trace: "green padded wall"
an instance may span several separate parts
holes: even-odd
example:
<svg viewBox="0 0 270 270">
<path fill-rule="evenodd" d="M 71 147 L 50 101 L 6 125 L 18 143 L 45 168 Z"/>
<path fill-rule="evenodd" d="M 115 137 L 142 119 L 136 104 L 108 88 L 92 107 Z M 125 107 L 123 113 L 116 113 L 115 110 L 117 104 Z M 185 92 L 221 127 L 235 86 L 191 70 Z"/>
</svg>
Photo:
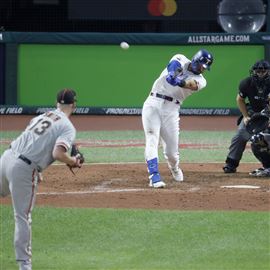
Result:
<svg viewBox="0 0 270 270">
<path fill-rule="evenodd" d="M 210 72 L 205 72 L 208 84 L 204 90 L 189 97 L 184 103 L 182 108 L 236 108 L 235 98 L 238 90 L 239 81 L 249 74 L 250 67 L 255 61 L 264 57 L 264 45 L 227 45 L 193 46 L 183 45 L 179 46 L 157 45 L 131 45 L 130 50 L 123 50 L 117 45 L 56 45 L 20 44 L 18 55 L 18 104 L 26 106 L 50 106 L 55 104 L 55 93 L 60 89 L 67 87 L 74 88 L 78 93 L 78 106 L 109 107 L 141 107 L 151 88 L 152 84 L 174 54 L 181 53 L 190 58 L 202 47 L 212 52 L 214 56 L 214 62 Z"/>
</svg>

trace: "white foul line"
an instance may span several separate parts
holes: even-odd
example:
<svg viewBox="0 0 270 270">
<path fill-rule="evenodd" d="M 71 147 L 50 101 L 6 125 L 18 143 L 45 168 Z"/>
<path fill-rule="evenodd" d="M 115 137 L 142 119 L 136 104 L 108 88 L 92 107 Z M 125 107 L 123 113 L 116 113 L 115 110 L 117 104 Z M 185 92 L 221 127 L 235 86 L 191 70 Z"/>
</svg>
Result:
<svg viewBox="0 0 270 270">
<path fill-rule="evenodd" d="M 100 190 L 79 191 L 75 191 L 59 192 L 42 192 L 36 194 L 38 195 L 78 195 L 87 194 L 104 193 L 108 193 L 133 192 L 142 191 L 146 191 L 146 189 L 102 189 Z"/>
</svg>

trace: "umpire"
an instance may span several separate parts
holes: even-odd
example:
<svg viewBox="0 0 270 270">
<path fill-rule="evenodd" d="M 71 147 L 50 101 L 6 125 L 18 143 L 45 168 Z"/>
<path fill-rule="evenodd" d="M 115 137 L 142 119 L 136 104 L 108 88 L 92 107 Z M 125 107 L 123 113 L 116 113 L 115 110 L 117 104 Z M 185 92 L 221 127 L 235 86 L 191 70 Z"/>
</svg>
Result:
<svg viewBox="0 0 270 270">
<path fill-rule="evenodd" d="M 252 135 L 247 131 L 246 126 L 251 117 L 253 113 L 259 112 L 266 108 L 269 104 L 270 98 L 270 65 L 268 61 L 264 60 L 260 60 L 255 63 L 252 67 L 250 71 L 250 76 L 241 81 L 239 85 L 239 92 L 236 99 L 237 103 L 239 109 L 242 114 L 237 122 L 238 128 L 237 132 L 231 141 L 231 144 L 229 148 L 229 152 L 226 159 L 226 163 L 223 168 L 224 173 L 235 173 L 237 168 L 239 164 L 248 141 Z M 247 98 L 248 102 L 245 102 Z"/>
</svg>

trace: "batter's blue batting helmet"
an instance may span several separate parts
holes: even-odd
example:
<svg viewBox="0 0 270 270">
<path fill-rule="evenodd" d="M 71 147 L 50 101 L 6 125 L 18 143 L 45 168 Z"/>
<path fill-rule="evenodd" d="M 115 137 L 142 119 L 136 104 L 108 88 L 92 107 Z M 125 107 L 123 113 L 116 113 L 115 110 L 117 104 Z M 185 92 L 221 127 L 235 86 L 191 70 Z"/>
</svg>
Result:
<svg viewBox="0 0 270 270">
<path fill-rule="evenodd" d="M 213 62 L 213 58 L 212 54 L 207 51 L 208 50 L 202 49 L 201 49 L 194 55 L 191 62 L 191 66 L 193 73 L 198 74 L 202 73 L 201 72 L 201 68 L 207 69 L 210 70 L 210 67 Z"/>
</svg>

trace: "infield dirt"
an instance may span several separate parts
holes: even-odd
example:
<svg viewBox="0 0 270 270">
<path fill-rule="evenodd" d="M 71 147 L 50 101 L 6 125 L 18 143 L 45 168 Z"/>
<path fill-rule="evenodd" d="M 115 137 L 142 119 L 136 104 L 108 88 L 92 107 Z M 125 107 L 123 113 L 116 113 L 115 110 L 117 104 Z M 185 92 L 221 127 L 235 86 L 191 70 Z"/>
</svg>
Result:
<svg viewBox="0 0 270 270">
<path fill-rule="evenodd" d="M 147 173 L 145 164 L 88 164 L 78 171 L 75 178 L 65 166 L 58 165 L 49 167 L 44 173 L 44 181 L 40 184 L 37 199 L 37 205 L 48 205 L 60 207 L 135 208 L 160 209 L 195 210 L 233 210 L 256 211 L 270 211 L 270 178 L 256 178 L 249 176 L 248 172 L 261 165 L 259 164 L 241 164 L 236 174 L 224 174 L 222 170 L 222 164 L 211 163 L 203 164 L 181 164 L 184 173 L 185 181 L 181 183 L 175 182 L 170 175 L 167 165 L 163 163 L 159 167 L 167 185 L 165 189 L 154 190 L 148 187 Z M 73 116 L 72 120 L 77 130 L 131 130 L 142 129 L 140 117 L 129 116 L 125 117 L 121 116 Z M 195 117 L 188 116 L 181 119 L 181 128 L 188 130 L 236 130 L 235 117 L 205 117 L 201 116 Z M 0 116 L 1 129 L 6 130 L 22 130 L 32 116 Z M 259 188 L 222 188 L 230 185 L 244 185 L 259 186 Z M 11 204 L 10 197 L 0 199 L 2 204 Z"/>
</svg>

